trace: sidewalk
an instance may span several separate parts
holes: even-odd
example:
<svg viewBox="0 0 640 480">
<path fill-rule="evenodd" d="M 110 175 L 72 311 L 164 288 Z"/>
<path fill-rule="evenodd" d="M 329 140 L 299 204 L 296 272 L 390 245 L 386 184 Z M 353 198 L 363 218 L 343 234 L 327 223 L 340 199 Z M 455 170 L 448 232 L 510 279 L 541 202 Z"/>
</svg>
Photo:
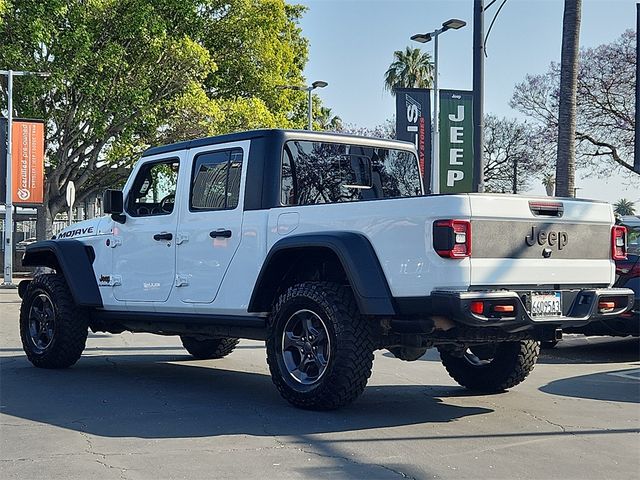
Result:
<svg viewBox="0 0 640 480">
<path fill-rule="evenodd" d="M 32 278 L 30 274 L 25 274 L 24 276 L 20 276 L 18 273 L 18 276 L 13 276 L 12 280 L 12 284 L 13 285 L 9 286 L 4 285 L 2 280 L 0 277 L 0 291 L 13 290 L 17 290 L 18 284 L 22 281 L 26 279 L 30 279 Z"/>
</svg>

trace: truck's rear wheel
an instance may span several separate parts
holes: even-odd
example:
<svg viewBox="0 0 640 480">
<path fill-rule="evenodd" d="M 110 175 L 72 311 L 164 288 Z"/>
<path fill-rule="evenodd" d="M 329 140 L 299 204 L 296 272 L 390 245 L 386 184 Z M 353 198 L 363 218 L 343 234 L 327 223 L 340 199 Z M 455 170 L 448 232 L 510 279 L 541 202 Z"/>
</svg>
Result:
<svg viewBox="0 0 640 480">
<path fill-rule="evenodd" d="M 225 357 L 233 351 L 239 342 L 238 338 L 228 337 L 199 339 L 194 337 L 184 336 L 180 336 L 181 340 L 184 347 L 194 358 L 202 360 L 209 359 L 217 359 Z"/>
<path fill-rule="evenodd" d="M 20 332 L 23 348 L 30 362 L 37 367 L 44 368 L 66 368 L 76 363 L 85 348 L 88 331 L 88 315 L 85 309 L 76 306 L 63 276 L 58 274 L 46 274 L 36 276 L 29 284 L 25 292 L 20 311 Z"/>
<path fill-rule="evenodd" d="M 328 282 L 306 282 L 291 287 L 278 299 L 273 311 L 267 343 L 267 358 L 273 382 L 286 400 L 297 407 L 320 410 L 334 409 L 349 404 L 361 394 L 371 373 L 374 346 L 372 341 L 371 324 L 359 314 L 352 292 L 349 288 Z"/>
<path fill-rule="evenodd" d="M 497 392 L 506 390 L 522 382 L 533 369 L 537 360 L 540 348 L 538 342 L 531 340 L 505 342 L 473 346 L 463 351 L 458 351 L 443 347 L 439 348 L 440 356 L 443 364 L 449 374 L 458 384 L 472 390 L 487 392 Z"/>
</svg>

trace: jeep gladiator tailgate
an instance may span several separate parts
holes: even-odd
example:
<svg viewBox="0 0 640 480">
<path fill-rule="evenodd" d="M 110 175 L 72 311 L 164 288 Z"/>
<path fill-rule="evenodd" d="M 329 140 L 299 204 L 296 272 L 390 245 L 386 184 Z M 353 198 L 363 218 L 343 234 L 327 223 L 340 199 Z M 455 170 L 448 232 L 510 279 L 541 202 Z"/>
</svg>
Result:
<svg viewBox="0 0 640 480">
<path fill-rule="evenodd" d="M 607 203 L 563 198 L 540 198 L 509 195 L 469 194 L 473 248 L 471 258 L 471 289 L 507 286 L 512 287 L 517 286 L 537 288 L 547 286 L 553 289 L 584 286 L 603 287 L 613 284 L 615 277 L 615 265 L 611 258 L 611 229 L 614 222 L 611 206 Z"/>
</svg>

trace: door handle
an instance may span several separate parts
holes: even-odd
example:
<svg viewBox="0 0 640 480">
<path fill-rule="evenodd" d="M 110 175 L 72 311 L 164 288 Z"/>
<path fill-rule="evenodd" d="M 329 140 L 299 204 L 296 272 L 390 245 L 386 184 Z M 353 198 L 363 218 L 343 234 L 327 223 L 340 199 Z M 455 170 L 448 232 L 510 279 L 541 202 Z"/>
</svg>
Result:
<svg viewBox="0 0 640 480">
<path fill-rule="evenodd" d="M 172 240 L 173 236 L 172 233 L 167 232 L 164 232 L 156 234 L 153 237 L 154 240 L 159 241 L 164 241 L 162 240 L 168 241 Z"/>
<path fill-rule="evenodd" d="M 211 231 L 208 235 L 212 238 L 218 238 L 220 237 L 225 238 L 229 238 L 233 235 L 232 234 L 231 230 L 225 229 L 217 229 L 219 230 Z"/>
</svg>

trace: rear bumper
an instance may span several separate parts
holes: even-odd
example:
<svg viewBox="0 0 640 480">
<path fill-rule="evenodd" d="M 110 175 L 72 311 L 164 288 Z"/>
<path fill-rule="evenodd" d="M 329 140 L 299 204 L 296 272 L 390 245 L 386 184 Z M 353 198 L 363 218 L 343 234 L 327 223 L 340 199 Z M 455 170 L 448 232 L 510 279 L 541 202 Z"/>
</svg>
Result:
<svg viewBox="0 0 640 480">
<path fill-rule="evenodd" d="M 452 320 L 456 323 L 471 327 L 497 327 L 508 332 L 516 332 L 546 326 L 556 328 L 580 327 L 594 321 L 617 316 L 631 309 L 634 304 L 634 294 L 632 290 L 623 288 L 596 288 L 588 289 L 556 290 L 562 292 L 562 315 L 546 316 L 531 316 L 531 291 L 510 290 L 488 291 L 437 291 L 421 299 L 411 299 L 410 305 L 397 298 L 401 311 L 414 317 L 428 317 L 441 316 Z M 472 302 L 483 302 L 483 314 L 474 313 L 471 309 Z M 501 313 L 494 312 L 495 306 L 512 305 L 514 311 Z M 614 308 L 601 311 L 598 304 L 602 301 L 614 302 Z"/>
</svg>

